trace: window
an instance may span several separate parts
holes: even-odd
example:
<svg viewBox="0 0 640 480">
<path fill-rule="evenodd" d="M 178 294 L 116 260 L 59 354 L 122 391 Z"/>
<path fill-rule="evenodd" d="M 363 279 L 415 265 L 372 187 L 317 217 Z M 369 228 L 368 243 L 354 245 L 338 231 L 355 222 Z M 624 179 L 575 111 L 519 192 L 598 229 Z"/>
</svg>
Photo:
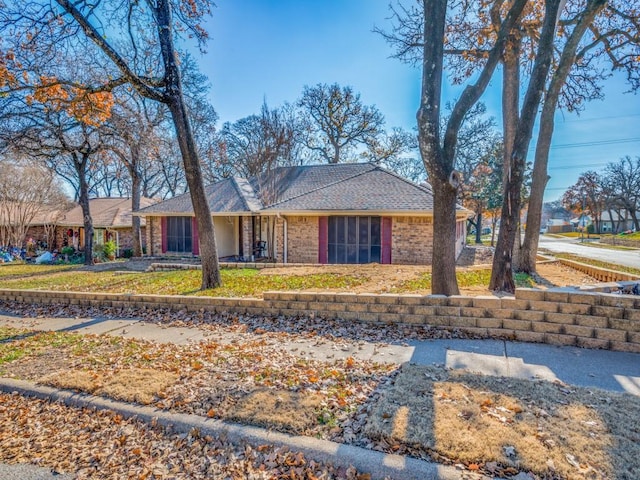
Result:
<svg viewBox="0 0 640 480">
<path fill-rule="evenodd" d="M 192 253 L 192 221 L 191 217 L 167 217 L 167 252 L 178 253 Z"/>
<path fill-rule="evenodd" d="M 358 217 L 354 216 L 342 217 L 333 216 L 328 218 L 328 263 L 337 264 L 357 264 L 381 262 L 381 217 Z"/>
</svg>

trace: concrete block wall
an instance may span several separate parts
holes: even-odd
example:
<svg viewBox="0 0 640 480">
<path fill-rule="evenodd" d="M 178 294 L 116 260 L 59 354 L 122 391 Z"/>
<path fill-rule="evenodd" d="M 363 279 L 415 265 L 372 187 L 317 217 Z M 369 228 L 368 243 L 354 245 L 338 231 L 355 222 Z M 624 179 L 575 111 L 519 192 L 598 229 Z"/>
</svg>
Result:
<svg viewBox="0 0 640 480">
<path fill-rule="evenodd" d="M 620 272 L 574 261 L 565 259 L 559 259 L 560 263 L 582 272 L 602 282 L 632 281 L 636 280 L 640 280 L 640 276 L 624 272 Z"/>
<path fill-rule="evenodd" d="M 527 289 L 517 289 L 515 297 L 473 297 L 459 296 L 333 293 L 287 292 L 265 292 L 262 299 L 207 297 L 61 292 L 14 290 L 0 290 L 0 300 L 39 304 L 54 304 L 132 308 L 166 308 L 189 311 L 234 312 L 240 314 L 298 316 L 303 323 L 305 317 L 314 316 L 352 321 L 388 324 L 415 324 L 458 329 L 483 337 L 498 337 L 522 341 L 614 350 L 640 353 L 640 297 L 627 295 Z"/>
</svg>

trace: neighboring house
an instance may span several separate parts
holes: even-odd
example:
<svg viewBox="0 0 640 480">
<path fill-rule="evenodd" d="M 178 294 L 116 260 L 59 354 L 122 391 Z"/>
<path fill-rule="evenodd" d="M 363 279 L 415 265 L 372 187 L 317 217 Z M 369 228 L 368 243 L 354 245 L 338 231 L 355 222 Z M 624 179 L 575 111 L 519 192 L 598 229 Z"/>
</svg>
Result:
<svg viewBox="0 0 640 480">
<path fill-rule="evenodd" d="M 282 263 L 358 263 L 431 264 L 433 236 L 433 196 L 430 186 L 415 184 L 374 164 L 336 164 L 278 168 L 252 179 L 228 178 L 207 187 L 206 191 L 215 227 L 218 256 L 224 260 L 247 261 L 266 257 Z M 199 255 L 198 233 L 189 194 L 184 194 L 140 210 L 134 214 L 146 217 L 148 255 Z M 472 212 L 458 206 L 456 230 L 456 257 L 463 250 L 466 234 L 466 219 Z"/>
<path fill-rule="evenodd" d="M 601 233 L 618 233 L 634 229 L 635 227 L 633 220 L 629 211 L 623 209 L 620 211 L 606 211 L 602 212 L 600 222 L 600 229 Z M 640 212 L 636 213 L 637 218 L 640 218 Z"/>
<path fill-rule="evenodd" d="M 94 230 L 94 244 L 101 244 L 113 239 L 116 243 L 118 255 L 122 254 L 124 250 L 133 248 L 132 209 L 130 198 L 95 198 L 88 201 Z M 76 205 L 62 216 L 57 222 L 56 248 L 68 245 L 80 249 L 84 248 L 85 236 L 82 209 L 80 205 Z M 152 205 L 157 201 L 143 197 L 141 201 L 141 208 Z M 144 218 L 141 218 L 141 238 L 144 246 L 146 238 Z"/>
<path fill-rule="evenodd" d="M 574 228 L 571 222 L 561 219 L 557 219 L 553 218 L 548 220 L 547 225 L 547 233 L 561 233 L 572 232 Z"/>
</svg>

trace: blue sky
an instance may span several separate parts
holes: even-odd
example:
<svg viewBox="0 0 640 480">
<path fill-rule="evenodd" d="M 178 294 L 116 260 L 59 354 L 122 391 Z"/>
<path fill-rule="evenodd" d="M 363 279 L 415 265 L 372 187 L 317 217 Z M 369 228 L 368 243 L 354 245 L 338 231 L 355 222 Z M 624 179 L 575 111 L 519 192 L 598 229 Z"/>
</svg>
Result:
<svg viewBox="0 0 640 480">
<path fill-rule="evenodd" d="M 211 37 L 206 53 L 198 58 L 201 68 L 212 82 L 211 100 L 219 115 L 220 122 L 233 121 L 258 112 L 264 98 L 271 107 L 297 100 L 304 86 L 320 83 L 336 83 L 353 86 L 365 104 L 373 104 L 385 115 L 388 128 L 398 126 L 413 129 L 420 91 L 420 69 L 389 58 L 393 51 L 378 34 L 371 33 L 374 26 L 385 28 L 389 26 L 388 0 L 218 0 L 211 19 L 206 25 Z M 549 165 L 550 179 L 544 200 L 556 200 L 585 170 L 597 170 L 625 155 L 640 156 L 640 96 L 624 92 L 628 90 L 621 76 L 607 82 L 604 101 L 592 101 L 580 115 L 558 112 Z M 500 120 L 500 77 L 496 76 L 482 100 L 486 103 L 490 114 Z M 456 92 L 446 87 L 445 94 L 453 101 Z"/>
</svg>

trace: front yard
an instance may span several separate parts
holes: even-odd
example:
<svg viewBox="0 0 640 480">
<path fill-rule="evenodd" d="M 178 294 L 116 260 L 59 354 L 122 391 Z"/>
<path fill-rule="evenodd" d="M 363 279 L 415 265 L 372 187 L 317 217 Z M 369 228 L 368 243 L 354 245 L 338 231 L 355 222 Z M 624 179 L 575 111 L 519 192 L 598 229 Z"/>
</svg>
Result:
<svg viewBox="0 0 640 480">
<path fill-rule="evenodd" d="M 282 267 L 259 269 L 237 268 L 221 269 L 223 287 L 200 292 L 201 272 L 197 270 L 138 272 L 124 270 L 126 263 L 114 265 L 120 271 L 102 271 L 69 266 L 21 265 L 0 265 L 1 288 L 137 294 L 195 295 L 260 298 L 265 291 L 288 291 L 295 290 L 318 291 L 344 291 L 365 293 L 410 293 L 429 294 L 431 286 L 430 267 L 393 265 L 343 265 L 308 267 Z M 557 264 L 544 264 L 539 266 L 539 274 L 535 279 L 525 275 L 516 275 L 517 286 L 521 287 L 578 285 L 594 281 L 587 276 Z M 457 272 L 458 282 L 463 294 L 479 295 L 489 293 L 487 289 L 491 271 L 487 266 L 459 268 Z"/>
</svg>

